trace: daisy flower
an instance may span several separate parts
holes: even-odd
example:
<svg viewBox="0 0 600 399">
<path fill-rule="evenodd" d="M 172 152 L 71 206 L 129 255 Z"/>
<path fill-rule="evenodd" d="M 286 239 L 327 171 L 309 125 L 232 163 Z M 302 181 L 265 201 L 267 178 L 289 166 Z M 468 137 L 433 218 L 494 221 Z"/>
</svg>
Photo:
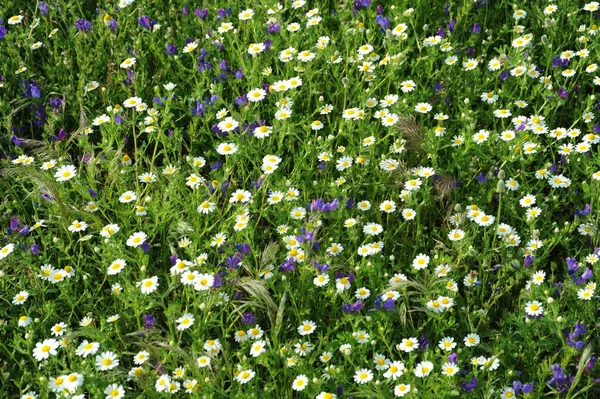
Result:
<svg viewBox="0 0 600 399">
<path fill-rule="evenodd" d="M 423 378 L 429 375 L 432 371 L 434 367 L 433 365 L 434 364 L 429 361 L 423 361 L 419 363 L 418 363 L 415 369 L 414 368 L 414 373 L 416 377 Z"/>
<path fill-rule="evenodd" d="M 235 379 L 241 384 L 244 384 L 248 382 L 255 376 L 255 372 L 251 370 L 242 370 L 238 372 L 237 371 Z"/>
<path fill-rule="evenodd" d="M 200 356 L 197 360 L 198 367 L 203 368 L 210 366 L 211 360 L 209 356 L 203 355 L 205 356 Z"/>
<path fill-rule="evenodd" d="M 448 238 L 452 241 L 459 241 L 463 239 L 465 235 L 465 233 L 463 230 L 459 229 L 452 229 L 448 234 Z"/>
<path fill-rule="evenodd" d="M 313 280 L 313 284 L 318 287 L 322 287 L 327 285 L 329 283 L 330 279 L 328 275 L 326 274 L 318 274 Z"/>
<path fill-rule="evenodd" d="M 24 315 L 22 316 L 20 316 L 18 320 L 18 326 L 21 327 L 26 327 L 31 324 L 33 320 L 29 317 Z"/>
<path fill-rule="evenodd" d="M 413 260 L 412 265 L 414 269 L 419 270 L 427 268 L 428 265 L 430 260 L 430 257 L 424 254 L 420 254 Z"/>
<path fill-rule="evenodd" d="M 85 231 L 87 228 L 87 223 L 82 221 L 75 220 L 72 223 L 68 228 L 68 230 L 74 233 L 75 232 Z"/>
<path fill-rule="evenodd" d="M 465 336 L 464 341 L 465 346 L 470 347 L 474 347 L 478 345 L 480 341 L 480 337 L 476 334 L 474 333 L 472 333 Z"/>
<path fill-rule="evenodd" d="M 142 99 L 134 96 L 127 99 L 123 104 L 124 107 L 127 108 L 133 108 L 137 107 L 142 104 Z"/>
<path fill-rule="evenodd" d="M 177 329 L 178 331 L 182 331 L 187 329 L 191 327 L 194 323 L 195 319 L 193 315 L 189 313 L 187 313 L 182 316 L 176 320 L 177 325 Z"/>
<path fill-rule="evenodd" d="M 476 59 L 470 58 L 469 59 L 463 62 L 463 67 L 465 71 L 470 71 L 476 69 L 478 65 L 478 61 Z"/>
<path fill-rule="evenodd" d="M 394 387 L 394 395 L 397 397 L 402 397 L 404 396 L 411 391 L 411 385 L 409 384 L 399 384 Z"/>
<path fill-rule="evenodd" d="M 142 245 L 145 242 L 147 238 L 147 234 L 143 232 L 136 232 L 131 235 L 127 240 L 126 245 L 130 247 L 138 247 Z"/>
<path fill-rule="evenodd" d="M 136 58 L 132 57 L 124 60 L 120 65 L 121 68 L 126 69 L 127 69 L 133 66 L 136 62 Z"/>
<path fill-rule="evenodd" d="M 101 345 L 97 342 L 90 342 L 86 340 L 84 340 L 75 351 L 76 355 L 86 358 L 84 357 L 95 354 L 99 349 Z"/>
<path fill-rule="evenodd" d="M 238 149 L 236 145 L 233 143 L 222 143 L 217 146 L 217 152 L 221 155 L 230 155 L 236 153 Z"/>
<path fill-rule="evenodd" d="M 538 301 L 530 301 L 526 303 L 525 310 L 526 314 L 529 316 L 535 317 L 540 316 L 543 314 L 543 308 L 542 304 Z"/>
<path fill-rule="evenodd" d="M 432 110 L 432 106 L 428 103 L 422 102 L 420 103 L 418 103 L 415 107 L 415 111 L 419 113 L 424 113 L 424 114 L 429 112 Z"/>
<path fill-rule="evenodd" d="M 296 391 L 303 391 L 306 387 L 308 384 L 308 377 L 305 375 L 298 375 L 294 380 L 292 384 L 292 389 Z"/>
<path fill-rule="evenodd" d="M 587 288 L 583 289 L 581 289 L 577 291 L 577 295 L 578 299 L 587 301 L 591 300 L 594 294 L 594 290 Z"/>
<path fill-rule="evenodd" d="M 266 342 L 262 340 L 258 340 L 252 344 L 250 352 L 250 355 L 256 358 L 266 351 Z"/>
<path fill-rule="evenodd" d="M 136 284 L 137 287 L 140 287 L 142 293 L 144 294 L 148 294 L 153 293 L 157 289 L 159 285 L 157 276 L 152 276 L 154 277 L 144 279 Z"/>
<path fill-rule="evenodd" d="M 415 338 L 409 338 L 407 339 L 402 339 L 401 343 L 398 345 L 398 349 L 407 353 L 409 353 L 415 350 L 418 346 L 418 340 Z"/>
<path fill-rule="evenodd" d="M 134 360 L 134 364 L 139 365 L 146 363 L 149 359 L 150 357 L 150 353 L 144 350 L 139 352 L 134 356 L 133 362 Z"/>
<path fill-rule="evenodd" d="M 54 176 L 56 180 L 56 181 L 61 182 L 67 181 L 75 177 L 77 173 L 76 168 L 72 165 L 64 165 L 57 169 L 57 170 Z"/>
<path fill-rule="evenodd" d="M 390 378 L 395 381 L 397 378 L 404 374 L 405 366 L 401 361 L 392 361 L 394 362 L 390 362 L 386 371 L 383 376 L 388 379 Z"/>
<path fill-rule="evenodd" d="M 371 370 L 362 368 L 356 371 L 353 378 L 356 383 L 360 384 L 364 384 L 370 382 L 373 378 L 373 374 Z"/>
<path fill-rule="evenodd" d="M 312 334 L 316 329 L 316 323 L 312 321 L 308 320 L 306 320 L 302 322 L 302 323 L 298 328 L 298 333 L 302 336 L 304 336 Z"/>
<path fill-rule="evenodd" d="M 60 342 L 52 338 L 50 339 L 46 339 L 41 342 L 36 343 L 36 345 L 33 351 L 33 355 L 36 360 L 39 361 L 47 359 L 52 355 L 53 356 L 57 355 L 57 350 L 60 346 Z"/>
<path fill-rule="evenodd" d="M 96 366 L 99 371 L 107 371 L 113 369 L 119 365 L 119 360 L 116 354 L 112 352 L 108 351 L 96 356 L 95 361 Z"/>
<path fill-rule="evenodd" d="M 442 374 L 446 376 L 451 377 L 458 373 L 460 369 L 459 368 L 456 363 L 448 362 L 447 362 L 442 365 Z"/>
<path fill-rule="evenodd" d="M 125 390 L 122 385 L 114 383 L 107 386 L 104 391 L 104 394 L 106 394 L 106 398 L 115 399 L 122 399 L 125 395 Z"/>
<path fill-rule="evenodd" d="M 455 342 L 453 337 L 445 337 L 438 343 L 438 347 L 443 350 L 446 351 L 452 351 L 457 345 L 457 343 Z"/>
<path fill-rule="evenodd" d="M 185 45 L 182 52 L 185 53 L 189 53 L 196 49 L 198 47 L 198 43 L 194 41 L 195 42 L 191 42 Z"/>
<path fill-rule="evenodd" d="M 0 249 L 0 260 L 5 258 L 9 255 L 14 251 L 14 244 L 10 243 Z"/>
<path fill-rule="evenodd" d="M 257 102 L 261 101 L 265 98 L 267 93 L 264 89 L 260 88 L 256 88 L 249 91 L 246 96 L 249 102 Z"/>
</svg>

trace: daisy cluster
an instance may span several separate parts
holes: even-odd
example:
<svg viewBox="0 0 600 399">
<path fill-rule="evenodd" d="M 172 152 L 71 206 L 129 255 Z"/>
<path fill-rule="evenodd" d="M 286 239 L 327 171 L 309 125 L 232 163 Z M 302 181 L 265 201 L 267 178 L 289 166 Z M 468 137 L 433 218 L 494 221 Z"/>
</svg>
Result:
<svg viewBox="0 0 600 399">
<path fill-rule="evenodd" d="M 214 398 L 477 397 L 510 398 L 599 392 L 596 264 L 600 259 L 600 139 L 597 54 L 600 4 L 562 0 L 527 2 L 402 2 L 342 1 L 334 5 L 307 1 L 213 2 L 121 0 L 69 7 L 53 2 L 8 3 L 0 8 L 0 115 L 6 115 L 0 143 L 0 292 L 6 303 L 0 318 L 3 393 L 20 399 L 43 398 L 209 397 Z"/>
</svg>

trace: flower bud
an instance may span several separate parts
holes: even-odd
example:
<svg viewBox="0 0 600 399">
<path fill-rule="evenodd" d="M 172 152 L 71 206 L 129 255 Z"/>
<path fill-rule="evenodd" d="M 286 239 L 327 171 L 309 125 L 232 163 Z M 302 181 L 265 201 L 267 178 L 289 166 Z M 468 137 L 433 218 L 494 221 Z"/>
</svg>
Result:
<svg viewBox="0 0 600 399">
<path fill-rule="evenodd" d="M 504 193 L 505 191 L 505 185 L 504 180 L 499 180 L 496 187 L 496 192 L 499 193 Z"/>
</svg>

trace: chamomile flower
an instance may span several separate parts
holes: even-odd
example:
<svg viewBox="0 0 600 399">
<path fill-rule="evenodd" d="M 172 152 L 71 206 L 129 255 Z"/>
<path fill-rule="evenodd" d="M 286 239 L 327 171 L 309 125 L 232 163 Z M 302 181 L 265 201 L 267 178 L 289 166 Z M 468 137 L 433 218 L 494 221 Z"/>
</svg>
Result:
<svg viewBox="0 0 600 399">
<path fill-rule="evenodd" d="M 150 353 L 144 350 L 142 350 L 135 355 L 133 359 L 134 364 L 139 365 L 141 365 L 145 363 L 149 360 L 150 356 Z"/>
<path fill-rule="evenodd" d="M 65 165 L 58 168 L 54 176 L 57 182 L 64 182 L 70 180 L 76 176 L 77 172 L 76 168 L 72 165 Z"/>
<path fill-rule="evenodd" d="M 236 153 L 238 149 L 235 143 L 222 143 L 217 146 L 217 152 L 221 155 L 230 155 Z"/>
<path fill-rule="evenodd" d="M 394 395 L 397 397 L 402 397 L 411 392 L 411 385 L 409 384 L 399 384 L 394 387 Z"/>
<path fill-rule="evenodd" d="M 594 290 L 589 288 L 583 288 L 585 289 L 580 289 L 577 291 L 577 295 L 578 299 L 587 301 L 591 300 L 594 294 Z"/>
<path fill-rule="evenodd" d="M 185 330 L 189 328 L 193 325 L 195 320 L 194 316 L 191 313 L 187 313 L 182 316 L 176 320 L 177 326 L 177 331 L 181 331 Z"/>
<path fill-rule="evenodd" d="M 258 340 L 253 343 L 250 350 L 250 355 L 256 358 L 266 351 L 266 342 L 262 340 Z"/>
<path fill-rule="evenodd" d="M 480 342 L 480 336 L 474 333 L 472 333 L 465 336 L 464 341 L 465 346 L 469 347 L 473 347 L 477 346 Z"/>
<path fill-rule="evenodd" d="M 109 351 L 107 351 L 95 357 L 95 362 L 96 366 L 99 371 L 107 371 L 113 369 L 119 365 L 119 360 L 116 354 Z"/>
<path fill-rule="evenodd" d="M 140 288 L 142 294 L 150 294 L 156 291 L 159 285 L 157 276 L 152 276 L 154 277 L 143 279 L 142 281 L 137 283 L 136 286 Z"/>
<path fill-rule="evenodd" d="M 9 255 L 14 251 L 14 244 L 10 243 L 9 243 L 0 249 L 0 260 L 5 258 Z"/>
<path fill-rule="evenodd" d="M 448 362 L 447 362 L 442 365 L 441 370 L 442 368 L 442 374 L 446 376 L 451 377 L 458 373 L 460 370 L 456 363 Z"/>
<path fill-rule="evenodd" d="M 438 343 L 438 347 L 444 351 L 452 351 L 457 345 L 457 343 L 455 342 L 453 337 L 445 337 Z"/>
<path fill-rule="evenodd" d="M 422 378 L 426 377 L 433 371 L 434 367 L 433 363 L 429 361 L 423 361 L 419 363 L 418 363 L 414 370 L 414 373 L 416 377 Z"/>
<path fill-rule="evenodd" d="M 313 280 L 313 284 L 318 287 L 323 287 L 327 285 L 329 283 L 330 279 L 328 274 L 318 274 Z"/>
<path fill-rule="evenodd" d="M 430 257 L 424 254 L 420 254 L 413 260 L 412 265 L 415 270 L 420 270 L 425 269 L 429 265 Z"/>
<path fill-rule="evenodd" d="M 530 301 L 526 303 L 525 307 L 525 311 L 528 316 L 537 317 L 537 316 L 541 316 L 543 313 L 543 308 L 542 304 L 538 301 Z"/>
<path fill-rule="evenodd" d="M 57 355 L 57 350 L 61 344 L 56 340 L 52 338 L 50 339 L 46 339 L 41 342 L 36 343 L 36 345 L 33 351 L 33 356 L 37 361 L 41 361 L 48 358 L 52 355 L 53 356 Z"/>
<path fill-rule="evenodd" d="M 147 238 L 147 234 L 143 232 L 136 232 L 131 235 L 127 240 L 126 245 L 130 247 L 137 247 L 141 246 L 145 242 Z"/>
<path fill-rule="evenodd" d="M 242 370 L 236 373 L 237 374 L 235 378 L 240 384 L 244 384 L 250 381 L 255 376 L 255 372 L 251 370 Z"/>
<path fill-rule="evenodd" d="M 402 339 L 401 343 L 398 346 L 398 350 L 405 351 L 403 352 L 409 353 L 413 351 L 418 348 L 418 340 L 415 338 L 404 338 L 406 339 Z"/>
<path fill-rule="evenodd" d="M 307 376 L 305 375 L 300 375 L 296 377 L 292 383 L 292 389 L 296 391 L 303 391 L 307 386 L 309 381 Z"/>
<path fill-rule="evenodd" d="M 362 368 L 356 371 L 353 378 L 356 383 L 360 384 L 364 384 L 369 382 L 372 381 L 373 377 L 373 373 L 371 370 Z"/>
</svg>

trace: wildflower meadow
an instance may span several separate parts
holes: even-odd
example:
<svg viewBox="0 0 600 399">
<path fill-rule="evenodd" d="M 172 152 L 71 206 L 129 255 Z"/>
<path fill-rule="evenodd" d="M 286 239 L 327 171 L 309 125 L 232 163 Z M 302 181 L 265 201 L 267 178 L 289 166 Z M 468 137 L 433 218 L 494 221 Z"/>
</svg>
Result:
<svg viewBox="0 0 600 399">
<path fill-rule="evenodd" d="M 600 256 L 600 98 L 596 97 L 600 80 L 600 3 L 575 0 L 314 0 L 4 0 L 0 2 L 0 390 L 3 398 L 300 398 L 600 398 L 600 315 L 597 279 Z"/>
</svg>

